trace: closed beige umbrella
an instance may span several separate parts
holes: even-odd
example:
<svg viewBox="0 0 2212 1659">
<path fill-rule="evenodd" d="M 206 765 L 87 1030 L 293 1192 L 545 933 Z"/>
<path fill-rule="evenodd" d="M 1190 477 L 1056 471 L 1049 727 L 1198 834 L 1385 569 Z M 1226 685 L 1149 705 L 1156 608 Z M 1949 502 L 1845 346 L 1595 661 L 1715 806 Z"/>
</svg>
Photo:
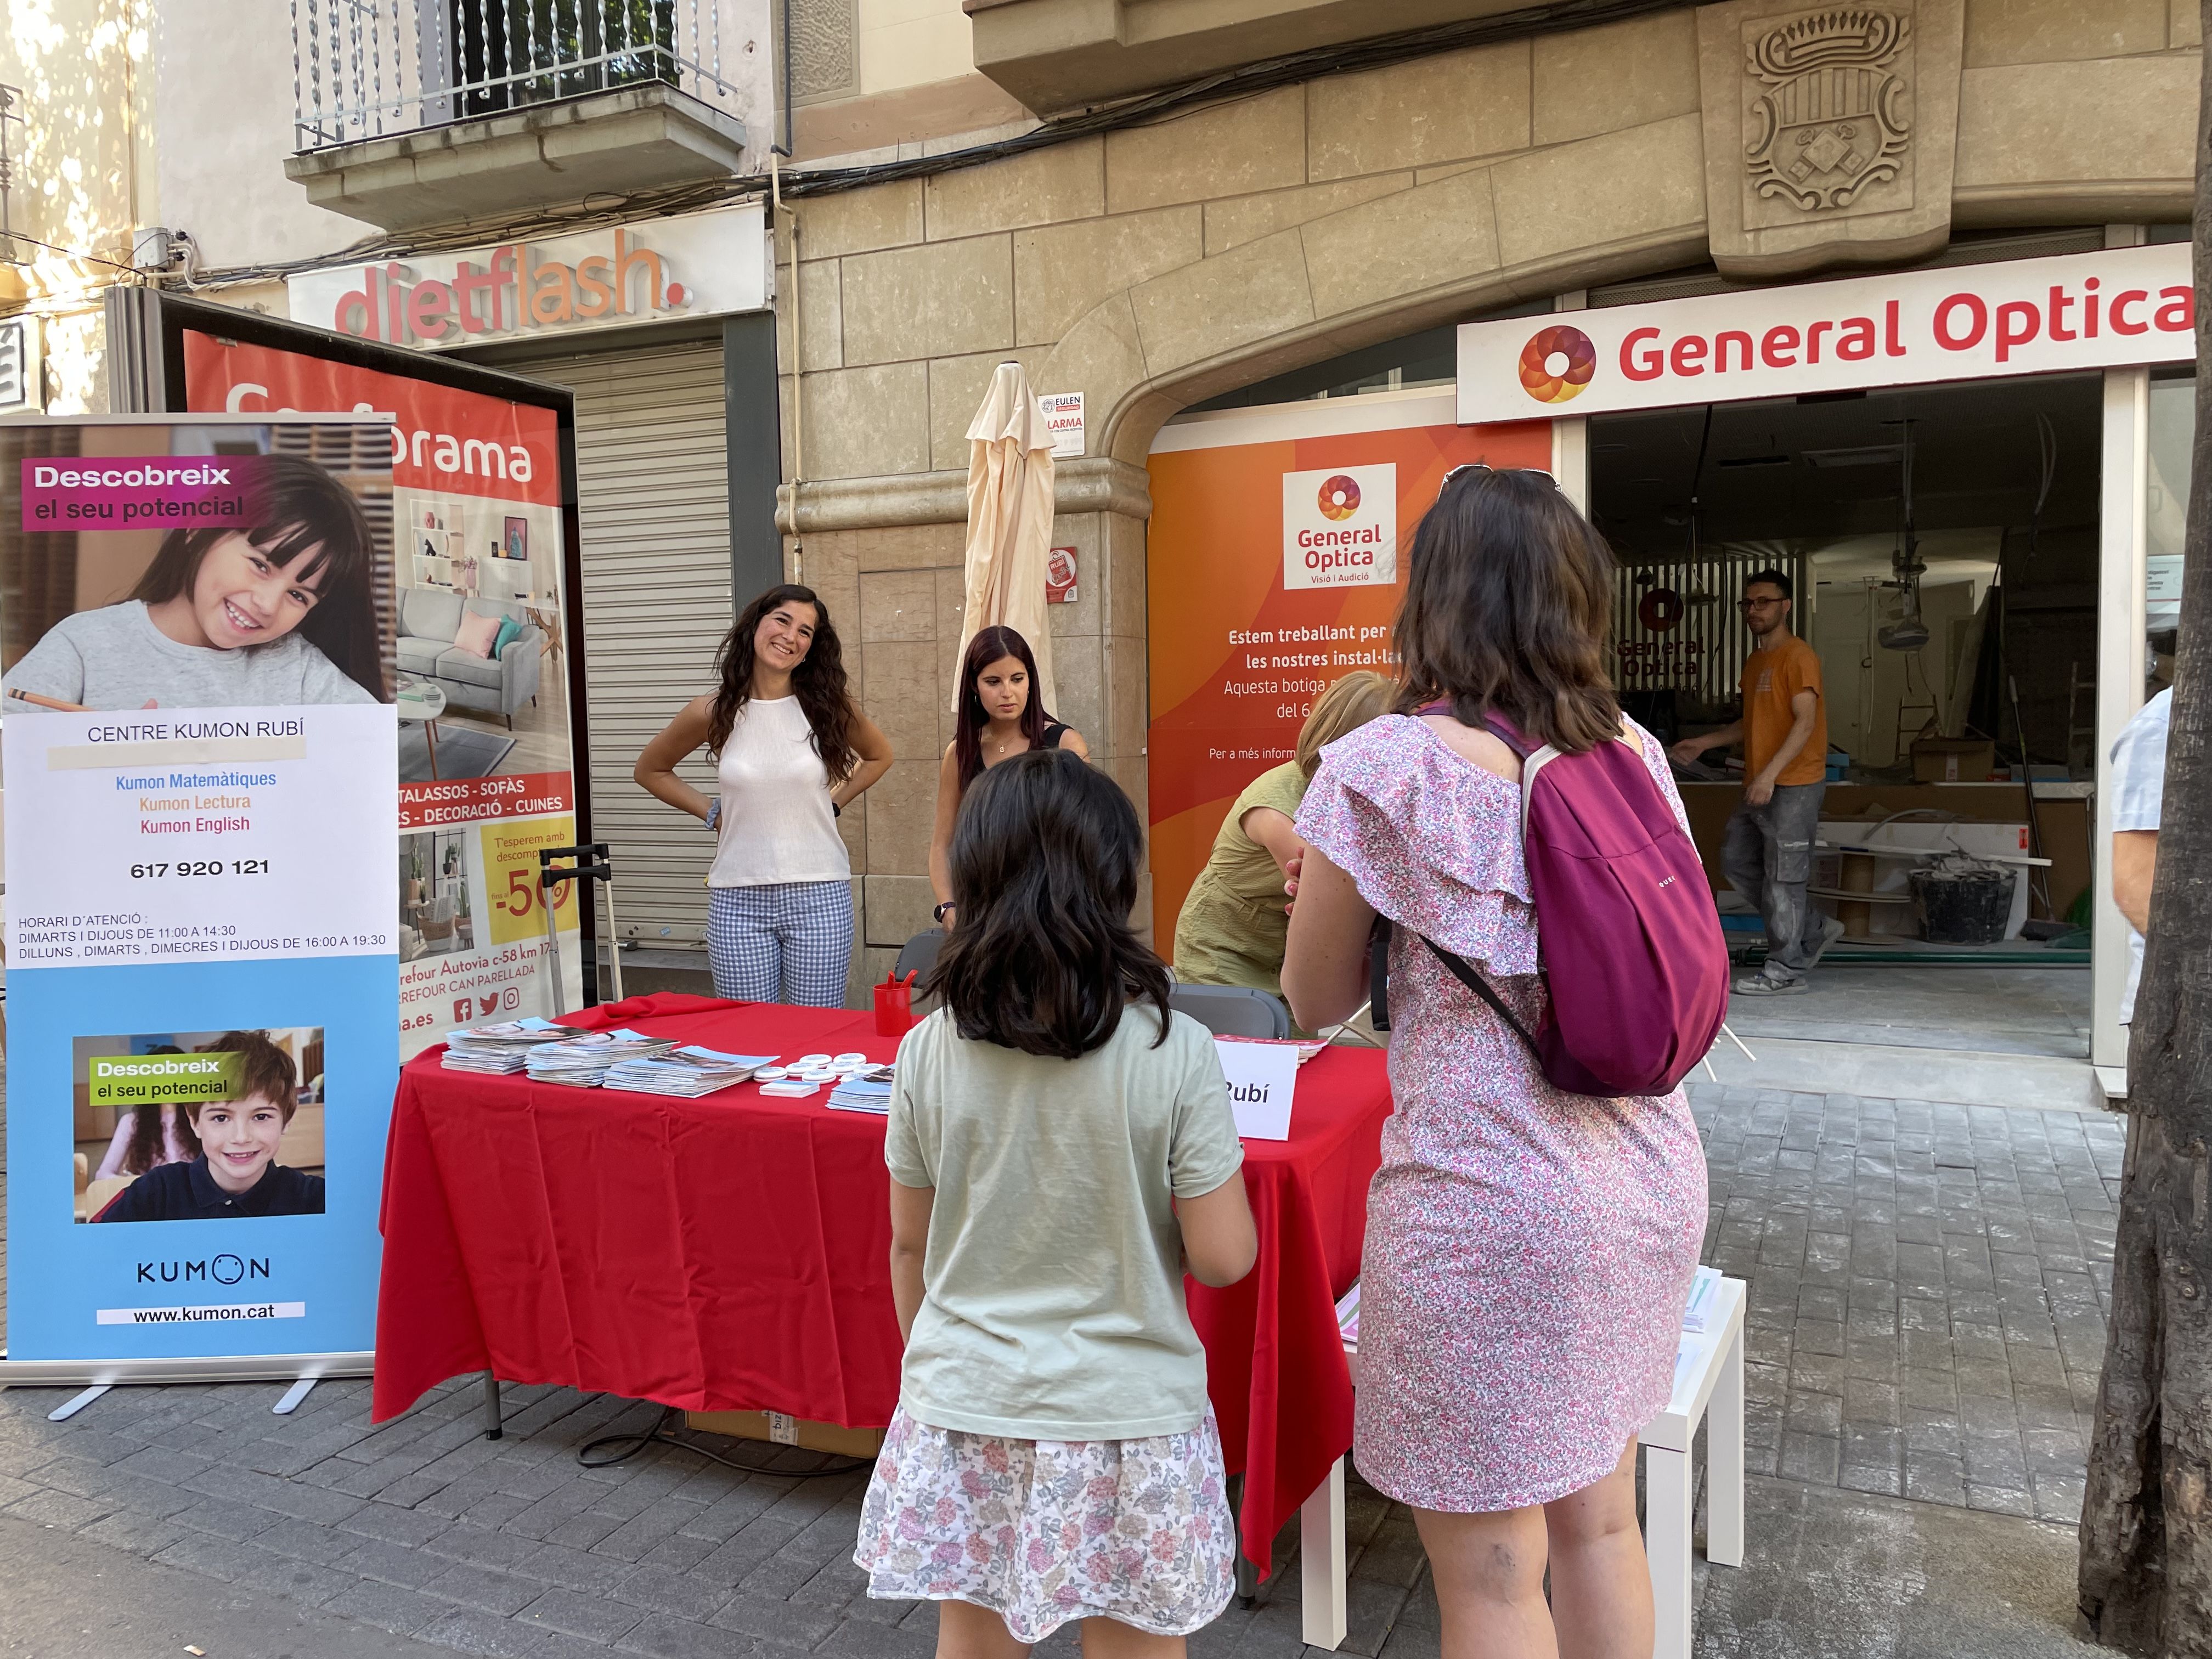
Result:
<svg viewBox="0 0 2212 1659">
<path fill-rule="evenodd" d="M 1047 418 L 1018 362 L 1000 363 L 969 428 L 969 526 L 965 552 L 965 602 L 960 645 L 962 657 L 976 631 L 991 625 L 1010 626 L 1028 640 L 1036 658 L 1038 678 L 1032 693 L 1046 710 L 1054 710 L 1055 700 L 1046 597 L 1048 562 L 1054 514 L 1054 460 Z M 959 695 L 955 664 L 954 708 Z"/>
</svg>

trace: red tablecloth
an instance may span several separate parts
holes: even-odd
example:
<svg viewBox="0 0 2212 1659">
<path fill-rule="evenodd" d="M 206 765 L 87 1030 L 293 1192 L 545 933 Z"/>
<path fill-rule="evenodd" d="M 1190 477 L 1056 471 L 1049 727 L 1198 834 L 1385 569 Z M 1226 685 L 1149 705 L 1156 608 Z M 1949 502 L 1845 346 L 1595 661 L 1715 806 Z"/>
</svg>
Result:
<svg viewBox="0 0 2212 1659">
<path fill-rule="evenodd" d="M 442 1070 L 434 1048 L 403 1068 L 387 1146 L 374 1416 L 383 1421 L 451 1376 L 489 1370 L 504 1380 L 570 1386 L 696 1410 L 765 1409 L 860 1427 L 886 1425 L 897 1400 L 900 1347 L 888 1276 L 888 1198 L 881 1119 L 740 1087 L 692 1101 Z M 1269 1540 L 1351 1443 L 1352 1392 L 1334 1325 L 1334 1303 L 1357 1276 L 1366 1198 L 1390 1101 L 1380 1054 L 1333 1048 L 1301 1070 L 1290 1141 L 1247 1141 L 1245 1172 L 1261 1245 L 1255 1272 L 1225 1291 L 1189 1286 L 1230 1473 L 1246 1474 L 1241 1516 L 1249 1551 L 1264 1570 Z M 659 994 L 568 1016 L 579 1026 L 622 1025 L 737 1053 L 860 1052 L 888 1060 L 896 1042 L 875 1035 L 872 1015 Z"/>
</svg>

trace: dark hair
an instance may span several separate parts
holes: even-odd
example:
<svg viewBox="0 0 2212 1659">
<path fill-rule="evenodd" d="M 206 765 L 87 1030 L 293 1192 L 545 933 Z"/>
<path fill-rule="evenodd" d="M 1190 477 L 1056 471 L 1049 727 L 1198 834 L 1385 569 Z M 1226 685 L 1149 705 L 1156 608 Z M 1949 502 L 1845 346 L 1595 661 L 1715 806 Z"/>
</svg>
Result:
<svg viewBox="0 0 2212 1659">
<path fill-rule="evenodd" d="M 236 1053 L 242 1056 L 239 1101 L 258 1096 L 280 1106 L 283 1122 L 289 1124 L 297 1108 L 297 1069 L 292 1059 L 262 1030 L 230 1030 L 195 1050 L 203 1054 Z M 189 1109 L 196 1125 L 199 1111 L 210 1102 L 191 1103 Z"/>
<path fill-rule="evenodd" d="M 813 608 L 817 619 L 813 638 L 806 656 L 792 674 L 792 685 L 811 732 L 813 746 L 823 762 L 828 778 L 834 785 L 851 775 L 859 759 L 853 743 L 855 720 L 840 642 L 826 606 L 812 589 L 795 584 L 781 584 L 760 594 L 741 612 L 718 650 L 715 672 L 719 682 L 710 717 L 708 749 L 720 753 L 750 696 L 755 657 L 754 639 L 762 620 L 783 605 L 802 603 Z"/>
<path fill-rule="evenodd" d="M 1470 471 L 1449 483 L 1413 532 L 1407 592 L 1395 630 L 1405 684 L 1397 708 L 1409 713 L 1437 700 L 1449 701 L 1457 719 L 1474 726 L 1491 709 L 1510 720 L 1530 741 L 1583 752 L 1620 733 L 1622 717 L 1604 665 L 1615 562 L 1607 544 L 1547 478 L 1518 471 Z"/>
<path fill-rule="evenodd" d="M 989 720 L 976 689 L 980 675 L 989 665 L 1011 656 L 1019 661 L 1029 676 L 1029 687 L 1019 726 L 1031 750 L 1040 747 L 1051 717 L 1042 708 L 1034 654 L 1024 635 L 1006 626 L 993 624 L 978 630 L 970 641 L 963 659 L 954 747 L 960 787 L 963 793 L 984 769 L 981 751 L 981 732 Z"/>
<path fill-rule="evenodd" d="M 1750 586 L 1764 583 L 1776 586 L 1784 599 L 1794 599 L 1793 582 L 1787 574 L 1777 568 L 1769 568 L 1755 572 L 1744 579 L 1743 587 L 1747 590 Z"/>
<path fill-rule="evenodd" d="M 154 1103 L 131 1109 L 132 1128 L 122 1165 L 123 1172 L 133 1176 L 144 1175 L 167 1159 L 163 1127 L 164 1116 L 170 1118 L 174 1133 L 188 1160 L 199 1155 L 201 1149 L 196 1130 L 183 1103 L 167 1106 Z M 183 1050 L 174 1044 L 152 1044 L 146 1051 L 149 1055 L 181 1054 Z"/>
<path fill-rule="evenodd" d="M 380 701 L 388 701 L 380 627 L 372 586 L 375 538 L 357 498 L 325 468 L 299 456 L 270 453 L 256 461 L 254 501 L 258 525 L 242 532 L 264 556 L 301 583 L 327 571 L 314 603 L 295 629 L 348 676 Z M 242 533 L 232 527 L 171 530 L 130 596 L 151 606 L 189 595 L 207 552 L 228 536 Z"/>
<path fill-rule="evenodd" d="M 1169 1025 L 1170 979 L 1162 961 L 1138 939 L 1128 922 L 1137 894 L 1144 837 L 1134 807 L 1115 782 L 1068 751 L 1034 749 L 989 769 L 966 794 L 956 821 L 948 859 L 956 921 L 924 988 L 950 1008 L 958 1035 L 1034 1054 L 1073 1059 L 1107 1042 L 1130 1001 L 1150 998 L 1158 1007 L 1163 1043 Z"/>
</svg>

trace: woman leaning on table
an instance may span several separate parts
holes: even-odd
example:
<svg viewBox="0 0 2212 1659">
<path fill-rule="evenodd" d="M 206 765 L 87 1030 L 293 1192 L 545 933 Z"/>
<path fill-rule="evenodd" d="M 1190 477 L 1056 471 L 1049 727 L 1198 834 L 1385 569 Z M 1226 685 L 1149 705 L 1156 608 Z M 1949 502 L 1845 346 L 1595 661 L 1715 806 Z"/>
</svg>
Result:
<svg viewBox="0 0 2212 1659">
<path fill-rule="evenodd" d="M 1326 746 L 1387 712 L 1396 687 L 1386 676 L 1358 669 L 1337 679 L 1316 698 L 1297 738 L 1292 759 L 1259 775 L 1236 799 L 1218 832 L 1209 858 L 1184 900 L 1175 930 L 1173 965 L 1178 980 L 1187 983 L 1248 987 L 1278 994 L 1289 919 L 1283 901 L 1284 875 L 1300 850 L 1294 820 Z"/>
<path fill-rule="evenodd" d="M 1474 467 L 1451 475 L 1415 532 L 1395 643 L 1406 683 L 1396 708 L 1328 747 L 1295 820 L 1304 844 L 1281 982 L 1296 1017 L 1310 1029 L 1345 1018 L 1368 996 L 1368 939 L 1377 913 L 1390 919 L 1389 1060 L 1395 1105 L 1368 1200 L 1353 1458 L 1371 1486 L 1412 1507 L 1433 1570 L 1445 1652 L 1457 1659 L 1591 1659 L 1652 1652 L 1654 1607 L 1635 1512 L 1636 1435 L 1669 1400 L 1680 1323 L 1707 1214 L 1700 1140 L 1683 1095 L 1605 1099 L 1569 1094 L 1550 1085 L 1520 1039 L 1446 969 L 1424 937 L 1474 964 L 1531 1030 L 1540 1024 L 1547 997 L 1522 844 L 1519 759 L 1482 721 L 1494 709 L 1532 740 L 1571 753 L 1623 742 L 1680 813 L 1662 748 L 1621 714 L 1603 666 L 1614 568 L 1610 550 L 1543 473 Z"/>
<path fill-rule="evenodd" d="M 717 653 L 717 690 L 694 699 L 646 746 L 633 771 L 637 782 L 659 799 L 702 819 L 719 837 L 710 873 L 709 951 L 716 993 L 730 998 L 814 1006 L 842 1006 L 854 939 L 850 857 L 835 822 L 843 808 L 878 781 L 893 763 L 891 746 L 849 695 L 838 637 L 823 601 L 807 587 L 783 584 L 759 596 L 741 613 Z M 718 790 L 711 799 L 678 776 L 675 767 L 702 746 L 716 759 Z"/>
</svg>

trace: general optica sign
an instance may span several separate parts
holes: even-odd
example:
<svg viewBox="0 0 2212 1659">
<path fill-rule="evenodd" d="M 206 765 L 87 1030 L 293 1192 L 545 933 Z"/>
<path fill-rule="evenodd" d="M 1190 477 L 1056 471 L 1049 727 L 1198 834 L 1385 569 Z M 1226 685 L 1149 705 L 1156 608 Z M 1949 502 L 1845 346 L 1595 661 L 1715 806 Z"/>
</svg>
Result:
<svg viewBox="0 0 2212 1659">
<path fill-rule="evenodd" d="M 2083 370 L 2193 359 L 2196 347 L 2189 247 L 2171 244 L 1770 289 L 1462 325 L 1458 331 L 1457 418 L 1462 425 L 1894 386 Z"/>
<path fill-rule="evenodd" d="M 1147 566 L 1151 574 L 1148 772 L 1154 927 L 1164 949 L 1171 939 L 1182 901 L 1236 796 L 1261 772 L 1288 760 L 1316 696 L 1347 672 L 1394 670 L 1392 624 L 1403 596 L 1406 562 L 1399 552 L 1454 465 L 1550 466 L 1551 431 L 1539 420 L 1471 431 L 1450 424 L 1450 398 L 1440 390 L 1227 411 L 1164 427 L 1147 460 L 1154 509 L 1148 532 Z"/>
</svg>

